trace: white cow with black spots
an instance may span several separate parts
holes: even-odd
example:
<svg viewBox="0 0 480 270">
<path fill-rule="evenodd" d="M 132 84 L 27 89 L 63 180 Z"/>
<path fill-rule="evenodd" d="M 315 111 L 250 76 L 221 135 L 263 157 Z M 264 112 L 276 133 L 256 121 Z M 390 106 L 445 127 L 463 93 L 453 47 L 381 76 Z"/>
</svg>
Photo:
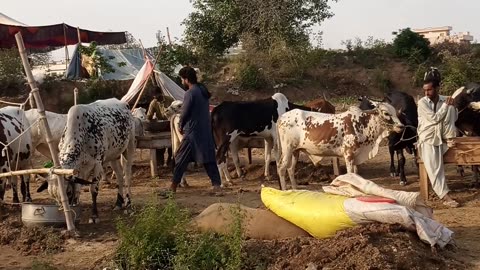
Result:
<svg viewBox="0 0 480 270">
<path fill-rule="evenodd" d="M 0 170 L 2 173 L 14 170 L 19 170 L 28 168 L 33 150 L 32 145 L 32 139 L 29 132 L 22 133 L 28 127 L 28 123 L 24 111 L 17 107 L 8 106 L 0 109 Z M 12 186 L 13 194 L 13 202 L 18 204 L 19 200 L 17 190 L 17 184 L 16 177 L 11 177 L 10 182 Z M 31 201 L 30 193 L 29 193 L 22 176 L 22 188 L 23 201 Z M 0 200 L 4 199 L 6 183 L 5 179 L 0 179 Z"/>
<path fill-rule="evenodd" d="M 92 215 L 90 219 L 91 224 L 99 222 L 97 204 L 97 198 L 99 187 L 99 181 L 104 172 L 104 166 L 109 163 L 117 176 L 118 192 L 115 210 L 131 204 L 131 170 L 135 148 L 135 129 L 134 118 L 126 103 L 113 98 L 106 100 L 101 100 L 85 105 L 77 105 L 70 108 L 67 118 L 67 125 L 59 145 L 60 152 L 59 156 L 61 167 L 65 169 L 74 169 L 74 175 L 68 183 L 85 183 L 93 175 L 90 190 L 92 197 Z M 39 188 L 40 192 L 48 187 L 49 194 L 60 202 L 56 182 L 50 181 L 45 183 Z M 68 193 L 70 203 L 78 205 L 80 192 L 79 185 L 75 185 L 72 191 Z M 122 153 L 126 160 L 122 168 L 120 161 Z M 126 191 L 124 195 L 124 179 L 125 178 Z"/>
</svg>

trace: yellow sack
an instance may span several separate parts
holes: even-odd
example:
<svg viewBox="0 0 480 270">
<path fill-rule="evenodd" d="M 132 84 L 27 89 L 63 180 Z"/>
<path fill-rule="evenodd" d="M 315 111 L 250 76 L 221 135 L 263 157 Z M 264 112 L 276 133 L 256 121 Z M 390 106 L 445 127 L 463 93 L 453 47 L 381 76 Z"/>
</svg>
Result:
<svg viewBox="0 0 480 270">
<path fill-rule="evenodd" d="M 326 238 L 334 235 L 337 231 L 352 227 L 356 225 L 345 212 L 344 207 L 344 201 L 350 198 L 343 196 L 303 190 L 293 190 L 283 191 L 267 187 L 261 188 L 261 199 L 265 206 L 277 215 L 305 230 L 313 236 L 319 238 Z"/>
</svg>

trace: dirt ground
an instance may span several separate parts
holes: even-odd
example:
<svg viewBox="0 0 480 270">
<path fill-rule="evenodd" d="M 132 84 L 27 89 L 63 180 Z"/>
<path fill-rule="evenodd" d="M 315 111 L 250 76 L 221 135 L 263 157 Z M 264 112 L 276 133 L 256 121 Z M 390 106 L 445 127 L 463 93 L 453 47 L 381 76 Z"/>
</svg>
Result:
<svg viewBox="0 0 480 270">
<path fill-rule="evenodd" d="M 333 238 L 326 240 L 317 240 L 310 238 L 269 241 L 247 240 L 244 250 L 250 254 L 245 264 L 250 269 L 261 269 L 262 264 L 270 269 L 304 269 L 315 266 L 321 269 L 480 269 L 480 191 L 470 186 L 472 182 L 470 169 L 466 169 L 467 176 L 462 178 L 456 174 L 455 167 L 448 167 L 447 175 L 453 196 L 463 205 L 459 208 L 453 209 L 446 208 L 432 195 L 429 203 L 434 209 L 435 218 L 455 232 L 456 246 L 434 252 L 419 240 L 417 236 L 398 227 L 378 224 L 355 228 L 339 233 Z M 83 206 L 79 228 L 81 238 L 64 240 L 60 235 L 58 230 L 45 229 L 29 229 L 22 227 L 20 215 L 20 206 L 7 205 L 0 208 L 0 269 L 28 269 L 39 262 L 46 262 L 60 269 L 114 269 L 109 259 L 115 250 L 118 240 L 115 227 L 115 218 L 127 216 L 123 211 L 115 212 L 111 209 L 116 199 L 116 190 L 114 182 L 103 184 L 98 198 L 101 224 L 88 224 L 91 198 L 88 192 L 82 194 L 81 199 Z M 244 165 L 247 175 L 244 181 L 236 179 L 236 185 L 226 189 L 224 196 L 218 197 L 211 196 L 206 192 L 210 184 L 203 170 L 195 170 L 188 173 L 187 178 L 192 187 L 179 190 L 176 199 L 181 205 L 189 208 L 193 214 L 197 214 L 211 204 L 217 202 L 241 203 L 246 206 L 257 208 L 264 208 L 259 194 L 263 178 L 262 153 L 254 149 L 254 165 Z M 359 174 L 385 187 L 402 190 L 419 191 L 417 173 L 411 156 L 407 157 L 407 176 L 409 183 L 406 187 L 399 185 L 399 179 L 389 177 L 389 163 L 388 150 L 383 146 L 375 158 L 359 166 Z M 134 179 L 132 188 L 134 209 L 138 209 L 156 196 L 155 192 L 161 188 L 167 187 L 171 174 L 169 170 L 162 170 L 159 178 L 151 179 L 147 159 L 149 155 L 146 151 L 142 155 L 138 154 L 133 170 Z M 331 166 L 326 165 L 316 169 L 307 162 L 299 162 L 297 169 L 298 178 L 303 180 L 304 185 L 300 188 L 316 190 L 330 182 Z M 31 188 L 34 202 L 43 201 L 47 198 L 47 193 L 36 193 L 36 189 L 40 183 L 32 183 Z M 268 186 L 279 188 L 274 166 L 270 166 L 271 171 L 274 175 L 273 181 L 262 183 Z M 6 202 L 11 202 L 11 191 L 7 191 Z M 246 158 L 242 156 L 242 164 L 246 164 Z"/>
</svg>

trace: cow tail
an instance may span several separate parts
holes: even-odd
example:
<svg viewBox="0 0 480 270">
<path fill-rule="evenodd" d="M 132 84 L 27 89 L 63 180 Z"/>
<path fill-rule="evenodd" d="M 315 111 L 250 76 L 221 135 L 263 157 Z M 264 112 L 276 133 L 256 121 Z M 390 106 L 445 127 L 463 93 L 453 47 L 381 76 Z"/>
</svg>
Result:
<svg viewBox="0 0 480 270">
<path fill-rule="evenodd" d="M 217 143 L 219 138 L 215 131 L 215 119 L 217 114 L 215 113 L 215 109 L 214 109 L 211 114 L 210 121 L 211 119 L 211 133 L 212 131 L 214 141 L 215 149 L 218 150 L 218 146 Z"/>
</svg>

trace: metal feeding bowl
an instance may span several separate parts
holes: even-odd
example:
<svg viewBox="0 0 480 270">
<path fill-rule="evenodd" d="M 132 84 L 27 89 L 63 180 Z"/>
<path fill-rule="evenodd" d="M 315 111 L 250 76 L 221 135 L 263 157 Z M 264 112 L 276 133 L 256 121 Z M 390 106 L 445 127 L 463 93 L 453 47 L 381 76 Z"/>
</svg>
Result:
<svg viewBox="0 0 480 270">
<path fill-rule="evenodd" d="M 63 210 L 59 210 L 59 205 L 42 204 L 22 203 L 22 221 L 24 225 L 28 227 L 35 226 L 45 226 L 62 227 L 66 226 L 65 214 Z M 75 206 L 71 206 L 70 209 L 73 210 L 73 217 L 76 224 L 80 221 L 80 217 L 81 209 L 79 204 Z"/>
</svg>

